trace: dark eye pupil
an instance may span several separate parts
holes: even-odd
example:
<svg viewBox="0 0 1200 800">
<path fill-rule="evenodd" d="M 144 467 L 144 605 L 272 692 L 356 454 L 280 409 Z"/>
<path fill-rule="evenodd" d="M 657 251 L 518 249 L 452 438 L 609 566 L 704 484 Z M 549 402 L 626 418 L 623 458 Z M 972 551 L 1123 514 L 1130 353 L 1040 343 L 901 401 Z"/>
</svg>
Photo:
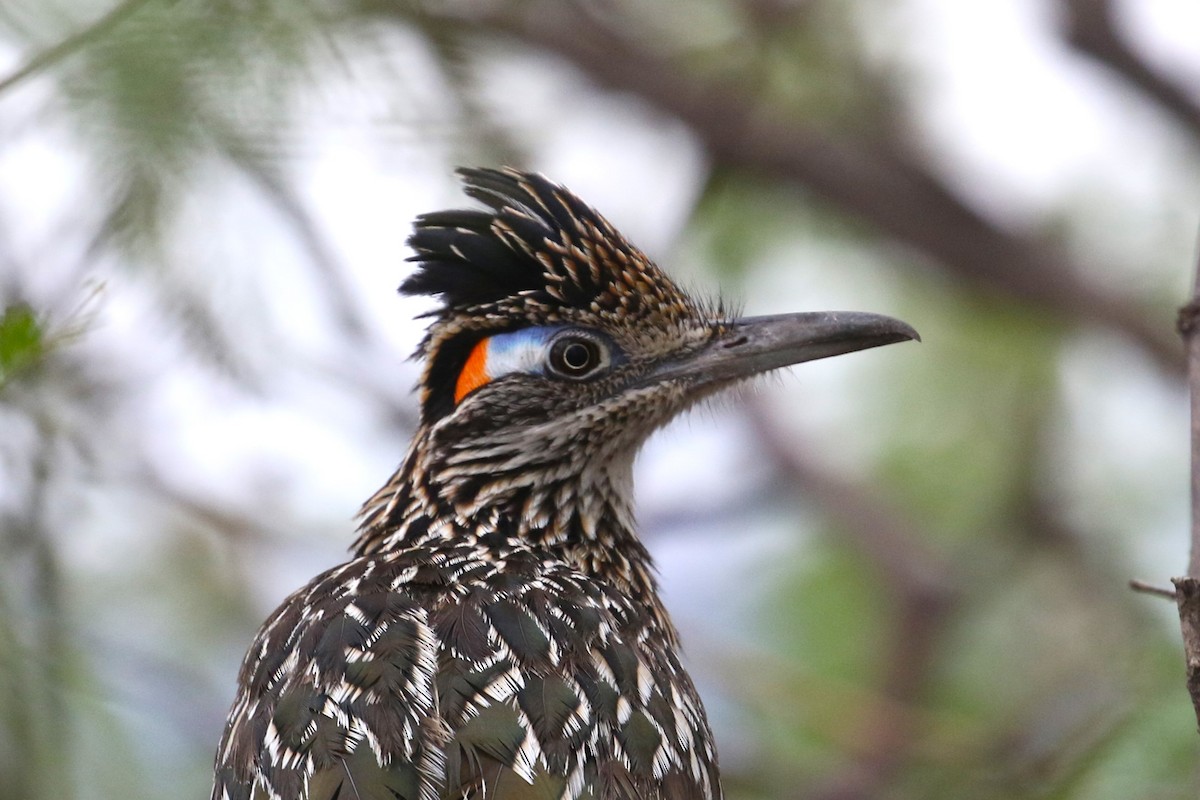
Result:
<svg viewBox="0 0 1200 800">
<path fill-rule="evenodd" d="M 580 371 L 587 368 L 591 361 L 591 354 L 590 349 L 585 345 L 577 342 L 568 344 L 563 350 L 562 354 L 562 358 L 564 366 L 573 371 Z"/>
<path fill-rule="evenodd" d="M 595 370 L 600 364 L 601 359 L 598 345 L 591 340 L 574 337 L 564 337 L 554 345 L 551 354 L 551 363 L 553 370 L 564 376 L 573 377 L 581 377 Z"/>
</svg>

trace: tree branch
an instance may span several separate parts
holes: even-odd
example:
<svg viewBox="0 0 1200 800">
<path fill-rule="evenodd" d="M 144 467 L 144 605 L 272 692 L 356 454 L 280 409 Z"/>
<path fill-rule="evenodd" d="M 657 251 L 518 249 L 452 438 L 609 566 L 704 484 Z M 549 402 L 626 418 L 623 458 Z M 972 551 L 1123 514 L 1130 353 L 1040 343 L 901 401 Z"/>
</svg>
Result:
<svg viewBox="0 0 1200 800">
<path fill-rule="evenodd" d="M 1199 724 L 1200 722 L 1200 579 L 1193 577 L 1180 577 L 1172 580 L 1176 588 L 1176 600 L 1180 618 L 1186 669 L 1186 684 Z"/>
<path fill-rule="evenodd" d="M 1067 20 L 1063 36 L 1071 46 L 1117 73 L 1178 120 L 1189 132 L 1200 146 L 1200 106 L 1185 88 L 1147 63 L 1124 38 L 1115 23 L 1112 0 L 1059 0 Z"/>
<path fill-rule="evenodd" d="M 1187 576 L 1173 579 L 1180 619 L 1187 675 L 1187 686 L 1197 718 L 1200 724 L 1200 256 L 1198 256 L 1192 299 L 1179 312 L 1178 329 L 1186 347 L 1191 409 L 1191 547 Z"/>
<path fill-rule="evenodd" d="M 1200 256 L 1198 258 L 1192 301 L 1180 309 L 1177 325 L 1178 331 L 1183 340 L 1187 356 L 1188 380 L 1190 396 L 1191 467 L 1191 547 L 1187 576 L 1200 579 Z"/>
</svg>

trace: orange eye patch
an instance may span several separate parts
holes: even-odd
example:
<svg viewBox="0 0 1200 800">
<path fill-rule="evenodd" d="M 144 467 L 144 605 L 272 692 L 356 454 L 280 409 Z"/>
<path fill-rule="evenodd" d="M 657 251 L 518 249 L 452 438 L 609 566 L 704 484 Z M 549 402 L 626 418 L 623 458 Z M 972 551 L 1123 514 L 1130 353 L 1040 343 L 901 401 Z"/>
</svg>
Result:
<svg viewBox="0 0 1200 800">
<path fill-rule="evenodd" d="M 472 350 L 457 380 L 455 390 L 455 403 L 460 402 L 466 395 L 489 382 L 490 378 L 487 368 L 488 352 L 490 339 L 485 338 L 477 343 Z"/>
</svg>

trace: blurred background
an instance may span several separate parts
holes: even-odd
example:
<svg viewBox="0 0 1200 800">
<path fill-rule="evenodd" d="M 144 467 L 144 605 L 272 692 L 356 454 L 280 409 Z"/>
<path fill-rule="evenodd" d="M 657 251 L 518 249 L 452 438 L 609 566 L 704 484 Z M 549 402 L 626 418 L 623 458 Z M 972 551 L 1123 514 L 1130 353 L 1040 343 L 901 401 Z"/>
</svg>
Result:
<svg viewBox="0 0 1200 800">
<path fill-rule="evenodd" d="M 287 593 L 346 557 L 358 505 L 391 474 L 414 426 L 414 350 L 428 299 L 399 299 L 410 220 L 419 212 L 464 205 L 453 166 L 510 164 L 541 171 L 577 191 L 696 294 L 720 294 L 751 314 L 838 308 L 887 312 L 915 324 L 925 341 L 802 366 L 696 412 L 651 440 L 637 465 L 640 520 L 714 724 L 730 798 L 1194 800 L 1200 792 L 1200 739 L 1185 687 L 1173 604 L 1128 591 L 1130 577 L 1163 584 L 1187 563 L 1188 420 L 1174 310 L 1189 296 L 1200 213 L 1200 5 L 1179 0 L 692 0 L 685 2 L 289 0 L 5 0 L 0 6 L 0 798 L 207 798 L 211 763 L 243 652 L 261 621 Z"/>
</svg>

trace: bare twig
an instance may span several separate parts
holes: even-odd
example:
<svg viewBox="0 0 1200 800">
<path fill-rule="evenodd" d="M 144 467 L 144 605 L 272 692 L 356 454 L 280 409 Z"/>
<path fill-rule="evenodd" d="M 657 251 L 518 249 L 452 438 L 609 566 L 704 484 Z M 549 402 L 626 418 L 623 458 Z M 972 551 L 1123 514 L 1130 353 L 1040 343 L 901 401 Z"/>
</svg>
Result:
<svg viewBox="0 0 1200 800">
<path fill-rule="evenodd" d="M 1159 597 L 1173 601 L 1177 601 L 1177 592 L 1173 589 L 1156 585 L 1136 579 L 1129 579 L 1129 586 L 1133 591 Z"/>
</svg>

